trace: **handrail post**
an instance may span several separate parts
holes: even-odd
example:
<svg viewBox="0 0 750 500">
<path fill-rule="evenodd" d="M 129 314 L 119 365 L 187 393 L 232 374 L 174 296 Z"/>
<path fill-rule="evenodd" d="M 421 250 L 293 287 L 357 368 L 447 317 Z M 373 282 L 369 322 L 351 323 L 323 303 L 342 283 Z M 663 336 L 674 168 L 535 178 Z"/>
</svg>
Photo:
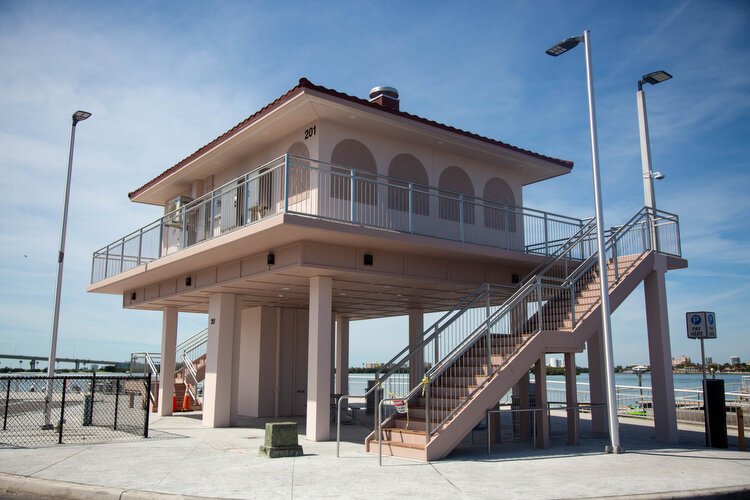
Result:
<svg viewBox="0 0 750 500">
<path fill-rule="evenodd" d="M 377 426 L 376 426 L 378 433 L 379 462 L 379 466 L 382 466 L 382 434 L 381 419 L 381 415 L 382 405 L 383 401 L 379 401 L 376 407 L 377 411 Z M 376 394 L 380 390 L 376 389 Z"/>
<path fill-rule="evenodd" d="M 289 209 L 289 198 L 290 188 L 289 190 L 290 182 L 290 166 L 289 155 L 288 152 L 285 156 L 284 165 L 285 174 L 284 185 L 284 200 L 285 198 L 284 207 L 284 213 L 288 213 Z"/>
<path fill-rule="evenodd" d="M 537 292 L 538 312 L 537 317 L 538 315 L 538 327 L 539 331 L 543 331 L 543 319 L 542 315 L 543 309 L 542 311 L 543 306 L 542 301 L 542 286 L 541 277 L 537 277 Z"/>
<path fill-rule="evenodd" d="M 210 198 L 209 217 L 209 233 L 205 239 L 209 239 L 213 238 L 214 228 L 214 221 L 215 217 L 214 216 L 215 194 L 215 190 L 212 190 Z"/>
<path fill-rule="evenodd" d="M 508 205 L 504 205 L 504 219 L 505 241 L 506 243 L 505 248 L 510 250 L 510 237 L 509 218 Z"/>
<path fill-rule="evenodd" d="M 545 255 L 548 256 L 550 255 L 549 242 L 549 236 L 548 217 L 548 213 L 544 211 L 544 227 L 545 249 Z"/>
<path fill-rule="evenodd" d="M 139 232 L 139 236 L 138 255 L 137 266 L 140 266 L 141 262 L 142 253 L 143 237 L 143 227 L 141 227 Z"/>
<path fill-rule="evenodd" d="M 356 222 L 356 170 L 351 168 L 350 173 L 350 184 L 351 182 L 350 191 L 350 210 L 351 222 L 354 223 Z"/>
<path fill-rule="evenodd" d="M 409 232 L 412 233 L 414 232 L 413 226 L 414 204 L 414 198 L 413 183 L 409 183 L 408 188 L 408 222 Z"/>
<path fill-rule="evenodd" d="M 425 384 L 425 453 L 430 440 L 430 431 L 431 433 L 430 424 L 430 390 L 431 380 L 428 380 L 427 384 Z"/>
<path fill-rule="evenodd" d="M 243 201 L 244 205 L 243 209 L 244 215 L 244 225 L 250 224 L 250 219 L 249 214 L 250 216 L 249 197 L 249 174 L 246 174 L 244 178 L 244 188 Z"/>
<path fill-rule="evenodd" d="M 577 279 L 573 279 L 568 286 L 569 286 L 571 301 L 571 329 L 574 329 L 576 325 L 576 298 L 577 300 L 576 285 Z"/>
<path fill-rule="evenodd" d="M 159 236 L 158 255 L 158 259 L 162 257 L 164 252 L 163 248 L 164 232 L 164 218 L 163 216 L 160 220 L 159 229 Z"/>
<path fill-rule="evenodd" d="M 486 332 L 487 354 L 487 375 L 488 379 L 492 375 L 493 371 L 492 356 L 492 341 L 490 323 L 491 299 L 490 290 L 490 286 L 488 283 L 486 286 Z"/>
<path fill-rule="evenodd" d="M 465 242 L 465 229 L 464 224 L 465 224 L 464 201 L 464 195 L 460 193 L 459 198 L 459 218 L 460 240 L 461 242 Z"/>
<path fill-rule="evenodd" d="M 122 273 L 124 268 L 124 264 L 125 244 L 125 237 L 123 237 L 121 241 L 121 246 L 120 267 L 120 273 Z"/>
</svg>

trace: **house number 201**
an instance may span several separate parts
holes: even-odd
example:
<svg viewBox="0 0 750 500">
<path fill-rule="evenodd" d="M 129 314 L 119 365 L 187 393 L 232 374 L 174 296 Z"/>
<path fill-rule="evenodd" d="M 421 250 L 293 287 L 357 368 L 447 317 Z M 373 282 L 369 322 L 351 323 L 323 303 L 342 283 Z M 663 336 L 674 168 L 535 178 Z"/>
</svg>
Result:
<svg viewBox="0 0 750 500">
<path fill-rule="evenodd" d="M 304 139 L 306 140 L 316 135 L 316 126 L 313 126 L 305 130 L 304 135 Z"/>
</svg>

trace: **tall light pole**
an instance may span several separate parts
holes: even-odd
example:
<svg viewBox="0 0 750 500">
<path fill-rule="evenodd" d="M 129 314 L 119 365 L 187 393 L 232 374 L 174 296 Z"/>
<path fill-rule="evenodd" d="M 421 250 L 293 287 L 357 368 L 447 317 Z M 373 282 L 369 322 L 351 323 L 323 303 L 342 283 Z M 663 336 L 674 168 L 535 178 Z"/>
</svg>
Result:
<svg viewBox="0 0 750 500">
<path fill-rule="evenodd" d="M 76 126 L 78 122 L 88 119 L 92 113 L 78 110 L 72 116 L 72 122 L 67 175 L 59 250 L 58 255 L 58 264 L 54 304 L 53 320 L 48 363 L 48 368 L 45 403 L 45 422 L 42 428 L 47 429 L 53 428 L 50 418 L 52 393 L 53 389 L 53 378 L 55 371 L 55 365 L 59 319 L 59 315 L 62 286 L 64 254 L 65 248 L 68 213 L 74 149 Z"/>
<path fill-rule="evenodd" d="M 582 42 L 584 43 L 585 53 L 592 159 L 592 166 L 597 237 L 598 260 L 600 279 L 602 330 L 604 340 L 607 390 L 607 399 L 610 440 L 610 445 L 605 448 L 607 452 L 621 453 L 619 434 L 619 423 L 617 417 L 616 389 L 615 384 L 608 279 L 606 260 L 606 251 L 604 235 L 603 215 L 597 134 L 590 43 L 590 30 L 585 30 L 582 35 L 571 37 L 560 42 L 546 51 L 547 54 L 556 57 L 572 49 Z"/>
<path fill-rule="evenodd" d="M 658 251 L 658 244 L 657 235 L 654 221 L 656 206 L 654 184 L 654 179 L 660 180 L 665 176 L 659 172 L 653 172 L 652 167 L 650 145 L 646 107 L 645 94 L 642 87 L 644 83 L 655 85 L 672 78 L 672 75 L 663 70 L 659 70 L 645 75 L 638 81 L 637 100 L 642 166 L 643 185 L 644 195 L 644 203 L 646 207 L 651 209 L 649 216 L 651 223 L 651 228 L 652 250 Z"/>
</svg>

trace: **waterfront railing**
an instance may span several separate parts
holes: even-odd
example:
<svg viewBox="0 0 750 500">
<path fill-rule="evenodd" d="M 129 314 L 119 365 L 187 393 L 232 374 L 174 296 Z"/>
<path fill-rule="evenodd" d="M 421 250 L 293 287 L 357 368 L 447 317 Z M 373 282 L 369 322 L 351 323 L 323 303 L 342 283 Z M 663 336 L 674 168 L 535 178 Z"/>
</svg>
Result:
<svg viewBox="0 0 750 500">
<path fill-rule="evenodd" d="M 549 212 L 505 204 L 361 170 L 351 166 L 338 165 L 291 155 L 284 155 L 245 174 L 194 200 L 182 200 L 173 211 L 93 252 L 91 283 L 95 283 L 238 229 L 281 214 L 294 214 L 325 220 L 542 255 L 551 255 L 555 249 L 583 226 L 584 220 Z M 586 244 L 596 246 L 594 239 Z"/>
</svg>

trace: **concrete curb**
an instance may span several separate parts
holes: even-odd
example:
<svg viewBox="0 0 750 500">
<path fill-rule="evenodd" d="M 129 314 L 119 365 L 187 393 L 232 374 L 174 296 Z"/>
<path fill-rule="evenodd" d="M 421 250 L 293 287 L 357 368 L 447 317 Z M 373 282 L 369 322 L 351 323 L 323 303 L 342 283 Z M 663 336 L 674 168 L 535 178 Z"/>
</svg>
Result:
<svg viewBox="0 0 750 500">
<path fill-rule="evenodd" d="M 608 500 L 624 500 L 628 499 L 637 500 L 658 500 L 671 499 L 712 500 L 716 499 L 729 500 L 742 500 L 750 498 L 750 484 L 731 487 L 722 487 L 703 489 L 697 489 L 681 491 L 665 492 L 642 494 L 632 494 L 621 496 L 606 496 L 600 498 Z"/>
<path fill-rule="evenodd" d="M 5 491 L 13 493 L 21 493 L 43 497 L 76 500 L 143 500 L 147 499 L 180 500 L 200 500 L 214 497 L 187 496 L 178 494 L 172 494 L 141 490 L 125 489 L 61 481 L 4 473 L 0 473 L 0 491 Z"/>
</svg>

